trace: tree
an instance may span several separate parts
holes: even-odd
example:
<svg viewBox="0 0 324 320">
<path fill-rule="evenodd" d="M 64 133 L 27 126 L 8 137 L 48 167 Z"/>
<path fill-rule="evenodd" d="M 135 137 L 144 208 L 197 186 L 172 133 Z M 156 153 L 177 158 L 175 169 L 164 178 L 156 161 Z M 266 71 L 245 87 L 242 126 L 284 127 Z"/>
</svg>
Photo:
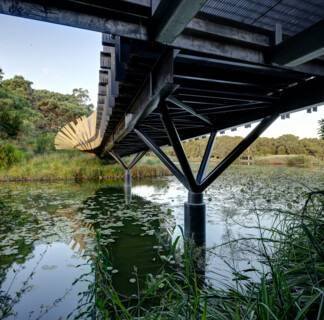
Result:
<svg viewBox="0 0 324 320">
<path fill-rule="evenodd" d="M 34 90 L 31 87 L 33 83 L 30 81 L 26 80 L 23 76 L 19 76 L 15 75 L 14 78 L 5 80 L 2 83 L 3 87 L 4 87 L 15 93 L 25 100 L 29 102 L 32 107 L 35 108 Z"/>
<path fill-rule="evenodd" d="M 3 72 L 1 68 L 0 69 L 0 84 L 3 78 Z"/>
<path fill-rule="evenodd" d="M 319 125 L 320 126 L 318 130 L 318 135 L 319 133 L 320 138 L 324 140 L 324 119 L 322 119 L 318 121 Z"/>
<path fill-rule="evenodd" d="M 93 105 L 86 103 L 90 100 L 88 94 L 87 90 L 78 89 L 74 89 L 72 94 L 63 94 L 46 90 L 35 90 L 35 97 L 38 111 L 44 116 L 45 122 L 43 126 L 43 130 L 47 131 L 56 132 L 62 127 L 68 123 L 75 120 L 83 116 L 88 117 L 92 113 Z"/>
</svg>

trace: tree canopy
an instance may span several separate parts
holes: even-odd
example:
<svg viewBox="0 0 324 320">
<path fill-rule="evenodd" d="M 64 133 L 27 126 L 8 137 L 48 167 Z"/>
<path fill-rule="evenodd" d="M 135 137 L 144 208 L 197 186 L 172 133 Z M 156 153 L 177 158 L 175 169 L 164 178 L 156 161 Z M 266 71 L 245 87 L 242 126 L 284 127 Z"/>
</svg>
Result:
<svg viewBox="0 0 324 320">
<path fill-rule="evenodd" d="M 324 140 L 313 138 L 306 138 L 300 139 L 296 136 L 291 134 L 287 134 L 276 138 L 269 138 L 265 137 L 259 138 L 242 154 L 242 157 L 252 157 L 272 155 L 282 155 L 301 154 L 310 155 L 320 159 L 324 158 Z M 218 159 L 223 159 L 244 139 L 238 136 L 233 137 L 227 136 L 221 136 L 216 139 L 212 153 L 212 157 Z M 198 158 L 202 157 L 209 138 L 204 139 L 200 138 L 201 139 L 189 141 L 183 144 L 184 149 L 188 158 Z M 174 155 L 172 148 L 169 152 L 170 155 Z"/>
<path fill-rule="evenodd" d="M 320 125 L 318 132 L 318 133 L 322 140 L 323 139 L 324 141 L 324 119 L 320 119 L 322 120 L 319 120 L 319 127 Z"/>
<path fill-rule="evenodd" d="M 82 116 L 89 116 L 93 110 L 93 106 L 90 102 L 88 91 L 81 88 L 75 88 L 71 94 L 63 94 L 46 90 L 36 90 L 31 87 L 33 83 L 22 76 L 15 76 L 11 79 L 1 81 L 3 73 L 0 68 L 0 139 L 17 140 L 20 146 L 28 148 L 32 147 L 35 151 L 40 150 L 54 149 L 54 134 L 62 127 L 68 123 Z M 45 143 L 49 147 L 44 147 Z"/>
</svg>

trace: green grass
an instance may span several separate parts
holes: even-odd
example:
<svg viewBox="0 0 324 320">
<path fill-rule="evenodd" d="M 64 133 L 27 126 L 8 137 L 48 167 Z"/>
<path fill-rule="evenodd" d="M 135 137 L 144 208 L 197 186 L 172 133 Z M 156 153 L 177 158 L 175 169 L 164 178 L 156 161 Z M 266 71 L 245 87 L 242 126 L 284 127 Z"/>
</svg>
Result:
<svg viewBox="0 0 324 320">
<path fill-rule="evenodd" d="M 71 151 L 72 152 L 57 152 L 46 155 L 40 155 L 11 166 L 8 168 L 0 168 L 0 181 L 36 180 L 50 180 L 73 179 L 99 179 L 118 178 L 123 176 L 124 171 L 121 165 L 117 164 L 110 164 L 93 156 Z M 133 176 L 156 176 L 169 174 L 169 172 L 161 162 L 156 158 L 143 158 L 132 170 Z M 125 163 L 129 162 L 127 158 Z"/>
<path fill-rule="evenodd" d="M 289 165 L 294 165 L 299 164 L 306 165 L 317 164 L 321 164 L 322 162 L 318 159 L 314 157 L 305 155 L 267 155 L 269 156 L 261 157 L 257 157 L 253 159 L 252 163 L 255 164 L 268 164 Z"/>
</svg>

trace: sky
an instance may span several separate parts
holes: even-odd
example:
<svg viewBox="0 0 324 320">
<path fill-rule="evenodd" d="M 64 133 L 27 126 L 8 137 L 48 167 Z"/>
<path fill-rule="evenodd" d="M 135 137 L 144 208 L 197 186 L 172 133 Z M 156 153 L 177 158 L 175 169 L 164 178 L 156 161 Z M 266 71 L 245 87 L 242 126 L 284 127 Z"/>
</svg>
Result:
<svg viewBox="0 0 324 320">
<path fill-rule="evenodd" d="M 88 90 L 92 102 L 96 107 L 98 86 L 101 44 L 101 33 L 21 18 L 8 16 L 0 14 L 0 66 L 4 73 L 4 79 L 8 79 L 16 75 L 21 75 L 26 79 L 33 82 L 33 89 L 45 89 L 62 93 L 72 93 L 73 88 L 82 88 Z M 270 137 L 278 137 L 284 134 L 293 134 L 302 138 L 318 137 L 318 120 L 324 118 L 324 106 L 320 106 L 317 111 L 310 114 L 305 110 L 291 114 L 289 119 L 279 119 L 261 136 Z M 226 131 L 226 135 L 233 135 L 246 136 L 248 129 L 238 128 L 236 132 Z"/>
</svg>

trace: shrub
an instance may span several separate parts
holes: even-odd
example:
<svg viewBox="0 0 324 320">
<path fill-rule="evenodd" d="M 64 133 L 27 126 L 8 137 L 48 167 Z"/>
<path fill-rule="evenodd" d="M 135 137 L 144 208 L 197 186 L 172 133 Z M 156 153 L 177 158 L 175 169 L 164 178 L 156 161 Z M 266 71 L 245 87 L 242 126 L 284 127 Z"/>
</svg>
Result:
<svg viewBox="0 0 324 320">
<path fill-rule="evenodd" d="M 21 162 L 24 158 L 24 153 L 16 147 L 12 145 L 0 145 L 0 167 L 5 168 L 6 168 L 12 165 L 12 164 Z"/>
<path fill-rule="evenodd" d="M 46 135 L 42 135 L 36 138 L 34 144 L 34 153 L 39 154 L 49 153 L 50 152 L 55 151 L 54 141 L 55 135 L 51 133 L 50 133 Z"/>
</svg>

